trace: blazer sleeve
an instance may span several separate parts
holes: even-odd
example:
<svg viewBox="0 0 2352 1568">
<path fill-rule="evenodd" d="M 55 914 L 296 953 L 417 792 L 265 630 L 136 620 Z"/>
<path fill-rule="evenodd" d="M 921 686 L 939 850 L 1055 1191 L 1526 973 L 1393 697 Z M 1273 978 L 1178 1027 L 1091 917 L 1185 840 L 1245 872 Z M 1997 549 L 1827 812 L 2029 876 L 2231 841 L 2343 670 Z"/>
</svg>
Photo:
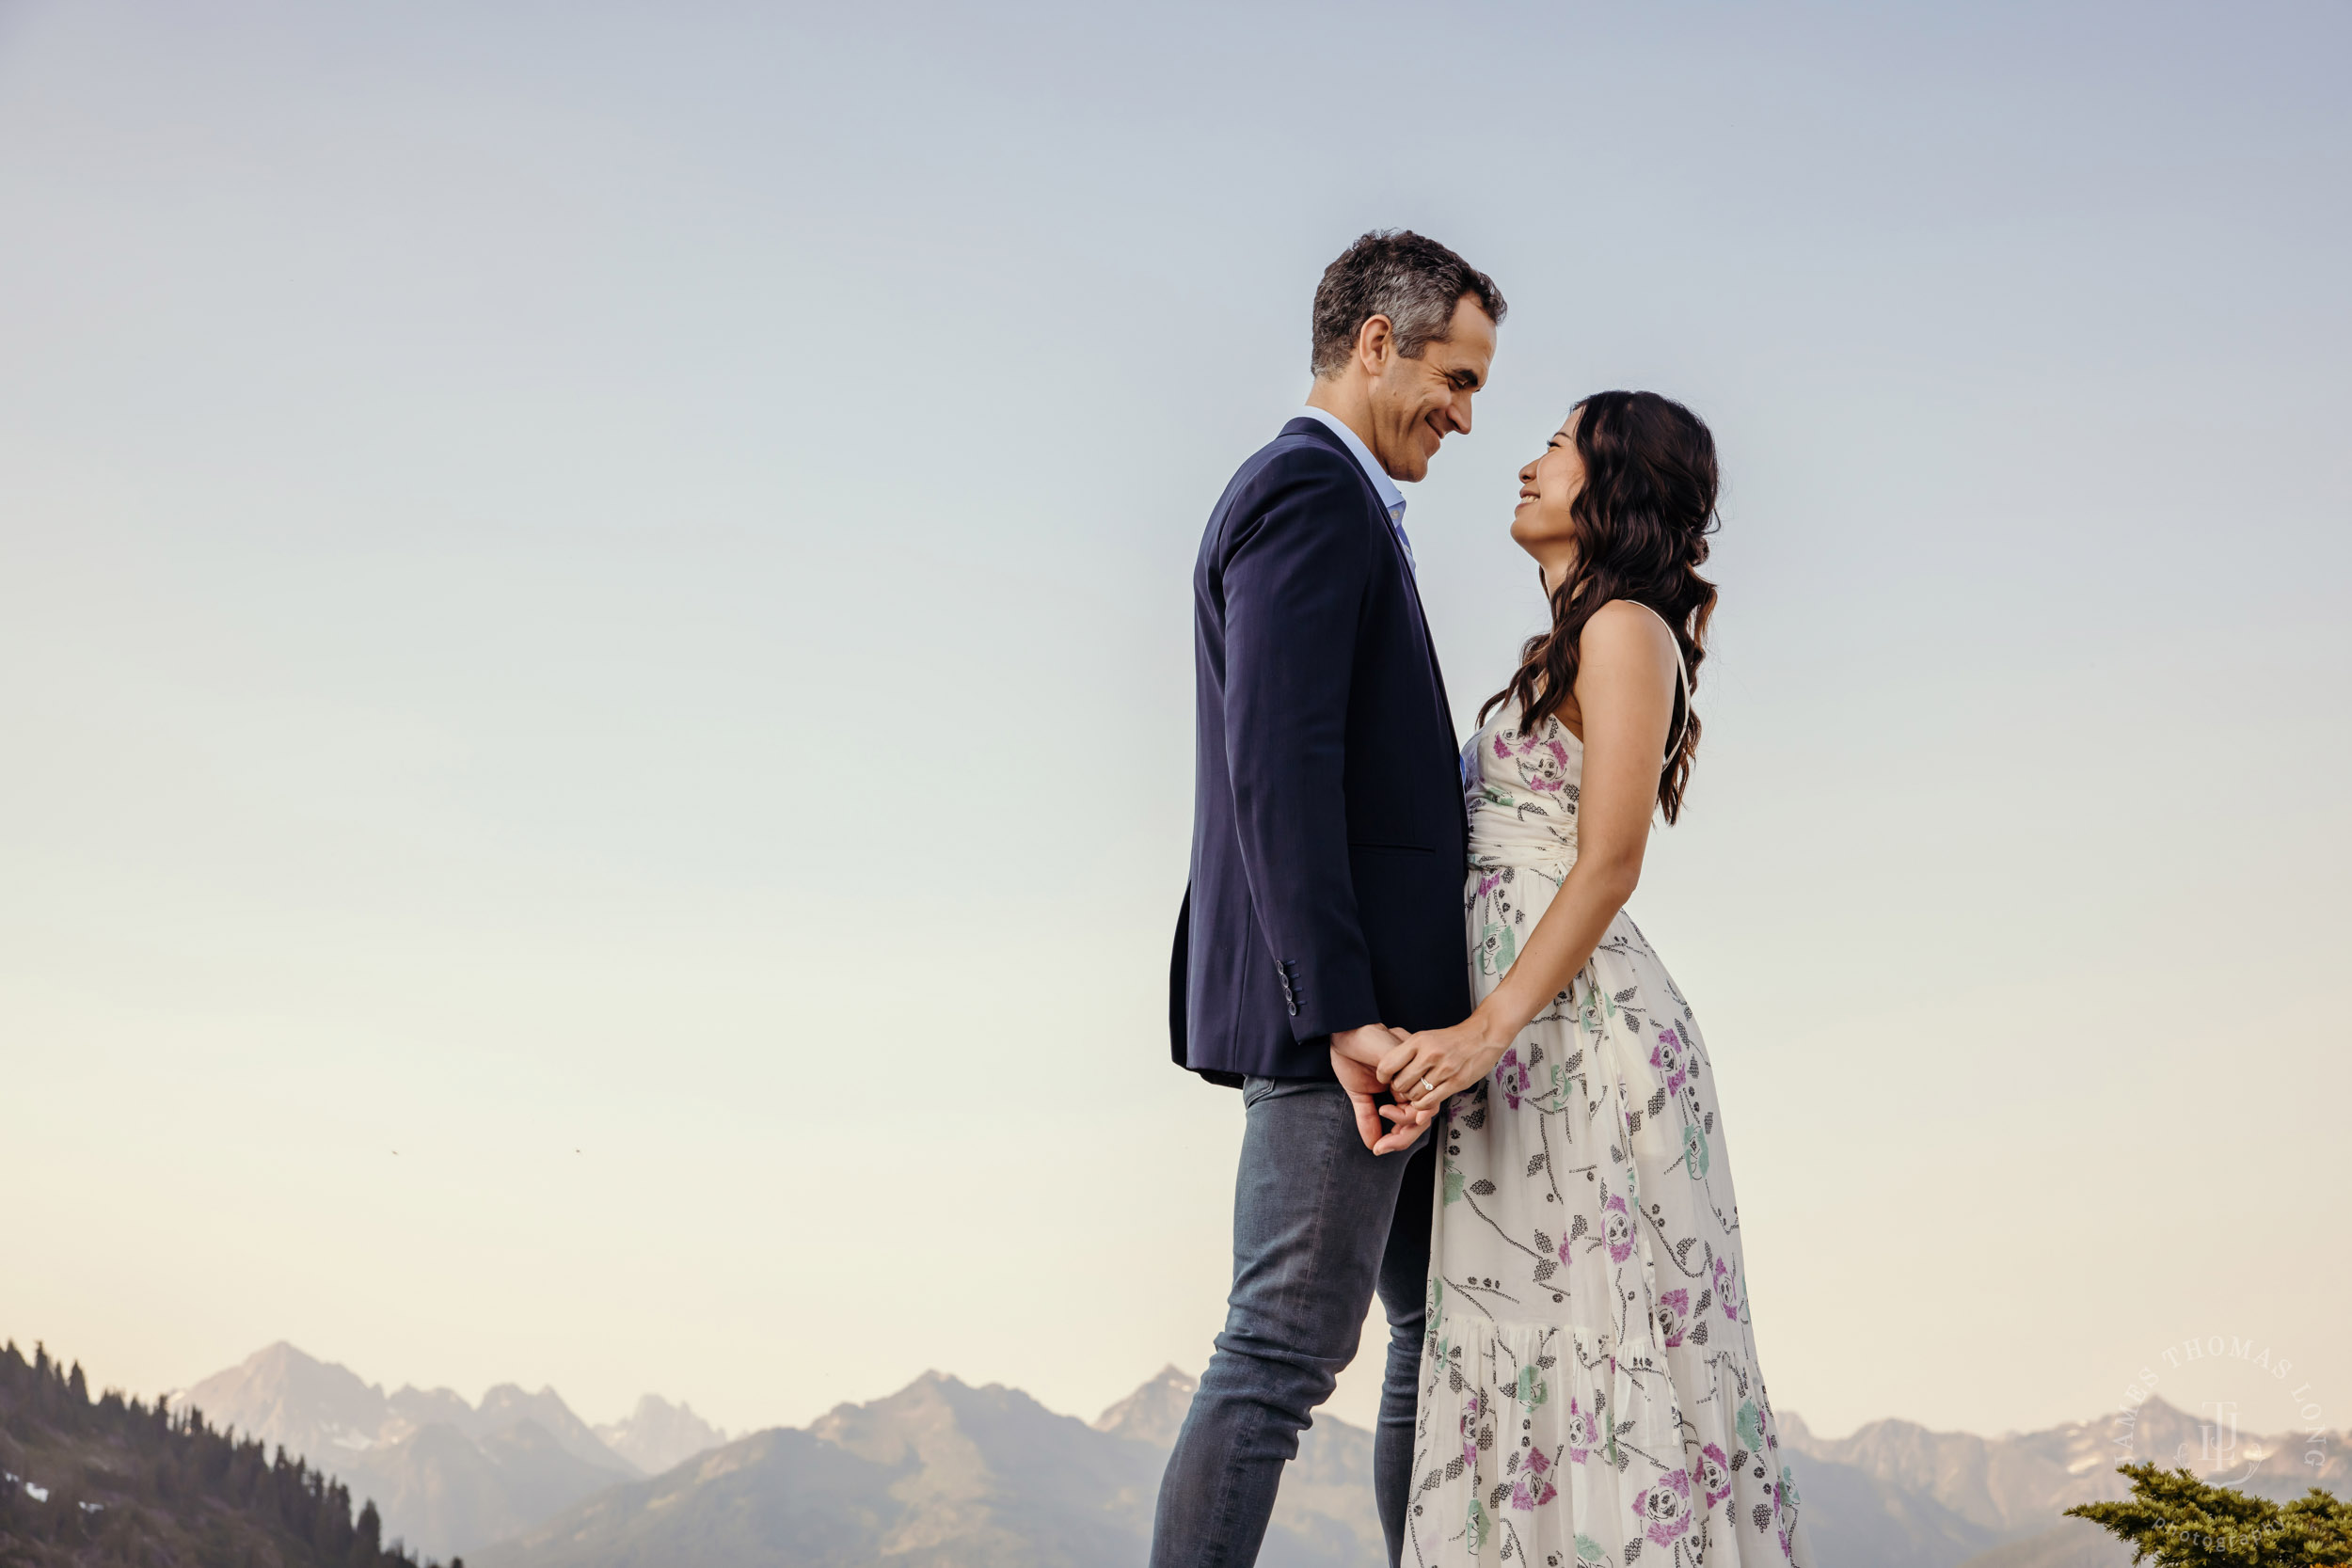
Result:
<svg viewBox="0 0 2352 1568">
<path fill-rule="evenodd" d="M 1346 720 L 1359 624 L 1373 556 L 1360 478 L 1339 455 L 1310 451 L 1278 457 L 1262 477 L 1264 485 L 1230 534 L 1222 568 L 1226 670 L 1225 737 L 1240 850 L 1254 908 L 1285 998 L 1294 1037 L 1301 1041 L 1380 1021 L 1349 861 L 1343 776 Z"/>
</svg>

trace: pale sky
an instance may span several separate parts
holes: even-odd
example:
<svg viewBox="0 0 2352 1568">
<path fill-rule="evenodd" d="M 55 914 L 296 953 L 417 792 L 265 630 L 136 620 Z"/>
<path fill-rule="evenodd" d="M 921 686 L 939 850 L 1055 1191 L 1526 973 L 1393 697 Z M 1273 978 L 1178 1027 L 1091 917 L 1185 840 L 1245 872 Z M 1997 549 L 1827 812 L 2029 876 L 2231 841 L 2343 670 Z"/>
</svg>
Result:
<svg viewBox="0 0 2352 1568">
<path fill-rule="evenodd" d="M 1164 982 L 1192 809 L 1188 567 L 1222 482 L 1304 396 L 1309 297 L 1323 264 L 1369 226 L 1416 227 L 1490 271 L 1512 302 L 1489 390 L 1409 500 L 1422 584 L 1464 728 L 1543 608 L 1506 531 L 1518 468 L 1583 391 L 1646 387 L 1688 401 L 1716 430 L 1727 477 L 1705 742 L 1684 826 L 1660 834 L 1633 910 L 1697 1008 L 1719 1076 L 1763 1365 L 1775 1402 L 1830 1433 L 1884 1415 L 1991 1433 L 2098 1415 L 2166 1344 L 2233 1332 L 2295 1359 L 2336 1426 L 2352 1425 L 2345 1233 L 2347 649 L 2352 335 L 2352 15 L 2340 7 L 1234 7 L 13 3 L 0 3 L 0 1179 L 9 1213 L 0 1328 L 141 1393 L 185 1385 L 281 1337 L 388 1385 L 551 1384 L 594 1420 L 657 1388 L 732 1428 L 800 1421 L 938 1368 L 1089 1417 L 1168 1361 L 1199 1369 L 1222 1312 L 1239 1101 L 1167 1065 Z"/>
</svg>

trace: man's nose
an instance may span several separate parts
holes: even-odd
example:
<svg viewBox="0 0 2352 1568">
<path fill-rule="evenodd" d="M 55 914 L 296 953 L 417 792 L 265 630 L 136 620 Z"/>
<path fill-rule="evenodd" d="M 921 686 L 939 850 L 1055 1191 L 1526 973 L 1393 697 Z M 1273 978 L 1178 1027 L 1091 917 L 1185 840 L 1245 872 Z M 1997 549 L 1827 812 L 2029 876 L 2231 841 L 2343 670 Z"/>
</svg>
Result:
<svg viewBox="0 0 2352 1568">
<path fill-rule="evenodd" d="M 1466 435 L 1471 431 L 1471 394 L 1464 393 L 1452 400 L 1450 406 L 1452 420 L 1456 430 Z"/>
</svg>

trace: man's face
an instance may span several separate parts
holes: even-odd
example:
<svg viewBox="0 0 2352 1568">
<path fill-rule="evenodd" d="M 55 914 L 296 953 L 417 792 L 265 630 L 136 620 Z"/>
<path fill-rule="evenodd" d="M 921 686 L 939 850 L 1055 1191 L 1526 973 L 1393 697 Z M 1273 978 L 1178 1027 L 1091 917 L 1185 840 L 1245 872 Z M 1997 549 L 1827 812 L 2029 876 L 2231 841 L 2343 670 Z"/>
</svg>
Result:
<svg viewBox="0 0 2352 1568">
<path fill-rule="evenodd" d="M 1381 372 L 1371 381 L 1374 455 L 1391 476 L 1401 482 L 1420 481 L 1447 434 L 1471 430 L 1471 396 L 1485 384 L 1496 343 L 1495 325 L 1471 295 L 1458 299 L 1446 338 L 1427 343 L 1420 358 L 1406 358 L 1391 350 Z"/>
</svg>

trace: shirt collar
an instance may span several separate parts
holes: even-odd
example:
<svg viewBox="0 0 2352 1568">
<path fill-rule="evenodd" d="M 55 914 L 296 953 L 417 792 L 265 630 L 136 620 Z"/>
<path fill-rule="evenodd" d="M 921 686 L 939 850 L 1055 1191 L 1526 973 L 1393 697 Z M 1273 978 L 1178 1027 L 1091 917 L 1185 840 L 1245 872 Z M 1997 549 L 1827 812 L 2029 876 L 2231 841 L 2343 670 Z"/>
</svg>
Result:
<svg viewBox="0 0 2352 1568">
<path fill-rule="evenodd" d="M 1345 445 L 1372 483 L 1391 521 L 1400 523 L 1406 502 L 1406 497 L 1391 478 L 1380 466 L 1367 446 L 1344 422 L 1326 410 L 1311 405 L 1300 409 L 1300 416 L 1314 419 L 1334 432 Z"/>
</svg>

